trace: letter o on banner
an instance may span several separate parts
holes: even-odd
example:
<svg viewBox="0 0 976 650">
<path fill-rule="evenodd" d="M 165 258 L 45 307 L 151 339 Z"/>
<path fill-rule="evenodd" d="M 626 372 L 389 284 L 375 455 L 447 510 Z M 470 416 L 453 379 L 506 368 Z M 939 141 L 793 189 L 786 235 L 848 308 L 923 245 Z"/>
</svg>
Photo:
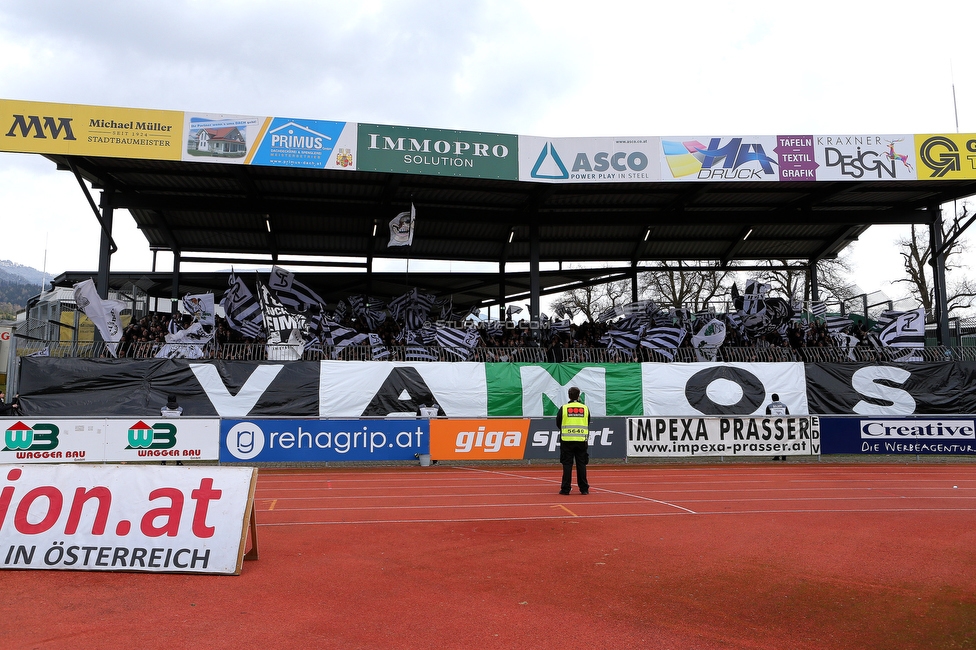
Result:
<svg viewBox="0 0 976 650">
<path fill-rule="evenodd" d="M 721 366 L 700 371 L 687 380 L 685 391 L 685 396 L 691 406 L 705 415 L 748 415 L 754 413 L 763 402 L 765 398 L 765 388 L 762 382 L 753 374 L 743 369 L 729 366 Z M 707 394 L 707 389 L 716 379 L 725 379 L 736 383 L 742 390 L 743 394 L 740 400 L 734 404 L 728 405 L 715 403 Z"/>
</svg>

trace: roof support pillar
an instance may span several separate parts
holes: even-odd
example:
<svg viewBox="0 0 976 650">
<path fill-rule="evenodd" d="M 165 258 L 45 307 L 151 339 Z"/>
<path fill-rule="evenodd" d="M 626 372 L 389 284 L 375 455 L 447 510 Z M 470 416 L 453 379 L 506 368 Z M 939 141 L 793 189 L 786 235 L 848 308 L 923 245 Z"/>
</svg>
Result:
<svg viewBox="0 0 976 650">
<path fill-rule="evenodd" d="M 638 302 L 638 281 L 637 262 L 633 261 L 631 264 L 630 276 L 631 284 L 631 302 Z"/>
<path fill-rule="evenodd" d="M 173 262 L 172 283 L 171 306 L 170 313 L 175 315 L 179 311 L 178 306 L 179 300 L 181 252 L 176 248 L 173 252 L 174 257 Z"/>
<path fill-rule="evenodd" d="M 111 204 L 111 195 L 115 190 L 108 188 L 102 191 L 101 202 L 102 206 L 101 213 L 101 227 L 97 283 L 96 289 L 99 296 L 103 299 L 108 299 L 109 282 L 111 267 L 111 256 L 114 251 L 114 242 L 112 236 L 114 209 Z"/>
<path fill-rule="evenodd" d="M 817 267 L 817 260 L 810 260 L 807 270 L 809 280 L 810 294 L 810 300 L 814 302 L 819 302 L 819 287 Z"/>
<path fill-rule="evenodd" d="M 540 279 L 540 252 L 539 227 L 537 223 L 533 223 L 530 227 L 530 328 L 534 322 L 536 328 L 540 323 L 541 286 Z M 537 330 L 532 333 L 533 338 L 537 338 L 541 333 Z"/>
<path fill-rule="evenodd" d="M 506 261 L 502 259 L 499 263 L 498 290 L 499 321 L 505 321 L 506 299 L 506 292 L 505 273 Z"/>
<path fill-rule="evenodd" d="M 930 241 L 930 247 L 933 252 L 930 262 L 933 267 L 933 282 L 936 332 L 937 344 L 942 345 L 949 345 L 948 304 L 945 269 L 945 252 L 943 244 L 943 219 L 941 207 L 937 204 L 929 207 L 934 217 L 929 227 Z"/>
</svg>

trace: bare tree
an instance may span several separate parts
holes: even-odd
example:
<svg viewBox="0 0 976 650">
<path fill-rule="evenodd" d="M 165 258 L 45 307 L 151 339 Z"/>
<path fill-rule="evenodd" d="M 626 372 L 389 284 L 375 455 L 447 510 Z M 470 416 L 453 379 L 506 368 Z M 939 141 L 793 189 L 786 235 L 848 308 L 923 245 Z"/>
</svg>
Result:
<svg viewBox="0 0 976 650">
<path fill-rule="evenodd" d="M 898 240 L 906 276 L 894 281 L 907 284 L 912 297 L 916 299 L 925 310 L 928 320 L 933 320 L 935 312 L 935 299 L 933 269 L 931 263 L 933 253 L 928 227 L 912 224 L 909 235 Z M 962 209 L 952 219 L 943 221 L 943 241 L 947 242 L 951 241 L 945 252 L 945 267 L 947 279 L 947 313 L 969 309 L 976 298 L 976 285 L 966 276 L 961 274 L 968 268 L 962 261 L 966 246 L 958 236 L 964 227 L 964 223 L 969 215 L 969 205 L 963 202 Z M 953 271 L 961 271 L 949 281 L 948 275 Z"/>
<path fill-rule="evenodd" d="M 619 280 L 589 285 L 570 290 L 558 295 L 552 304 L 552 308 L 556 315 L 567 314 L 574 316 L 581 313 L 589 322 L 594 322 L 601 313 L 611 307 L 620 306 L 630 301 L 630 282 L 625 280 Z"/>
<path fill-rule="evenodd" d="M 769 262 L 785 268 L 770 269 L 755 272 L 754 277 L 770 285 L 775 295 L 785 298 L 792 304 L 812 300 L 810 285 L 808 281 L 806 265 L 790 265 L 787 260 L 774 260 Z M 852 269 L 849 259 L 849 254 L 845 253 L 833 259 L 822 259 L 817 262 L 818 293 L 820 301 L 843 300 L 853 297 L 857 291 L 856 285 L 849 280 Z"/>
<path fill-rule="evenodd" d="M 735 277 L 735 267 L 721 267 L 717 264 L 707 270 L 692 270 L 685 268 L 691 264 L 680 261 L 670 263 L 665 263 L 639 273 L 639 289 L 641 297 L 651 299 L 663 307 L 688 308 L 697 311 L 705 309 L 710 302 L 727 293 Z M 695 262 L 695 266 L 710 266 L 706 263 Z"/>
</svg>

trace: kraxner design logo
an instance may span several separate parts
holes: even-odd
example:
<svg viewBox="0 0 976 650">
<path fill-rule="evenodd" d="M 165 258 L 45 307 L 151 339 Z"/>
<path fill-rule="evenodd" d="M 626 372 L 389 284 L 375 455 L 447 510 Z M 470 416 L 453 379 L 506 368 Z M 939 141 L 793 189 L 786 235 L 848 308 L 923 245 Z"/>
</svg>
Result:
<svg viewBox="0 0 976 650">
<path fill-rule="evenodd" d="M 264 448 L 266 437 L 262 429 L 256 424 L 249 422 L 240 422 L 228 431 L 225 443 L 229 453 L 240 460 L 251 460 L 260 454 Z"/>
</svg>

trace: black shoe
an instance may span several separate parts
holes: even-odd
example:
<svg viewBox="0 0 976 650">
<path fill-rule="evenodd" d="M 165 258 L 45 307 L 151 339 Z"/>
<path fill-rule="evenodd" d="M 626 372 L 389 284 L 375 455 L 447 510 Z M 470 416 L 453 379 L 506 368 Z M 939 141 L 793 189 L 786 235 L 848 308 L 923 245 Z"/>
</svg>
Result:
<svg viewBox="0 0 976 650">
<path fill-rule="evenodd" d="M 567 490 L 560 490 L 559 493 L 561 495 L 569 495 L 571 491 Z"/>
<path fill-rule="evenodd" d="M 589 490 L 582 490 L 580 491 L 582 495 L 587 495 L 589 494 Z"/>
</svg>

